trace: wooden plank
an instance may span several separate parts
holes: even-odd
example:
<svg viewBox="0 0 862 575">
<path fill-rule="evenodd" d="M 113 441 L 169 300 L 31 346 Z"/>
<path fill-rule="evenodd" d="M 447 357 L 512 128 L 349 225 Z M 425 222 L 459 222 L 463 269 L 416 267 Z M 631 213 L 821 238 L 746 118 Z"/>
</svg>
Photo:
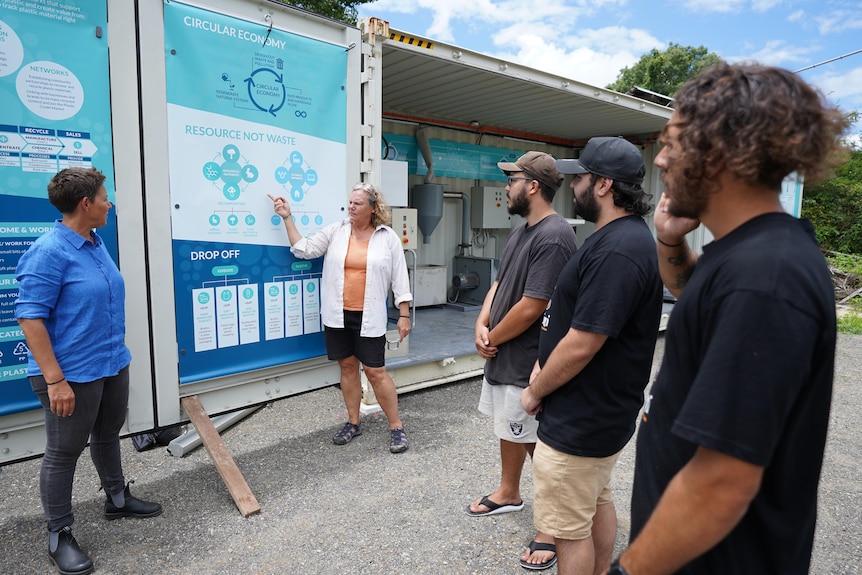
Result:
<svg viewBox="0 0 862 575">
<path fill-rule="evenodd" d="M 844 304 L 846 303 L 855 297 L 861 294 L 862 294 L 862 288 L 859 288 L 838 302 L 840 304 Z"/>
<path fill-rule="evenodd" d="M 219 434 L 215 428 L 197 396 L 181 397 L 181 404 L 195 428 L 231 495 L 238 509 L 243 516 L 247 517 L 260 511 L 260 505 L 253 494 Z"/>
</svg>

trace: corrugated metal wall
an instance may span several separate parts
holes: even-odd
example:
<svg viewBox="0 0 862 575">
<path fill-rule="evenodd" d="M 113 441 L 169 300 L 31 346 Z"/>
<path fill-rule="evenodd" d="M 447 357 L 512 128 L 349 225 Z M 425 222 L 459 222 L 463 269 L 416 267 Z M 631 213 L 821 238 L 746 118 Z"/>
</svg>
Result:
<svg viewBox="0 0 862 575">
<path fill-rule="evenodd" d="M 457 245 L 461 242 L 462 212 L 462 202 L 455 198 L 445 198 L 442 218 L 432 234 L 430 244 L 423 244 L 421 238 L 417 252 L 418 265 L 452 265 L 453 257 L 462 253 Z M 425 126 L 429 138 L 433 139 L 494 147 L 544 151 L 558 158 L 577 157 L 579 150 L 553 145 L 512 140 L 496 136 L 430 126 Z M 499 258 L 509 231 L 499 230 L 471 230 L 472 245 L 468 255 Z M 657 144 L 649 144 L 644 151 L 644 158 L 647 171 L 644 186 L 653 196 L 652 201 L 654 206 L 662 189 L 658 169 L 653 166 L 652 162 L 659 149 Z M 446 192 L 457 192 L 469 194 L 473 186 L 502 186 L 500 181 L 470 180 L 435 176 L 435 182 L 443 185 Z M 555 196 L 554 206 L 558 213 L 568 218 L 575 217 L 568 177 Z M 418 126 L 401 122 L 384 121 L 382 131 L 393 134 L 414 136 Z M 593 231 L 594 226 L 590 222 L 576 227 L 579 244 Z M 409 188 L 425 182 L 423 175 L 408 174 Z M 646 220 L 652 229 L 652 214 Z M 480 235 L 479 242 L 475 238 L 476 234 Z M 484 237 L 484 246 L 480 244 Z"/>
</svg>

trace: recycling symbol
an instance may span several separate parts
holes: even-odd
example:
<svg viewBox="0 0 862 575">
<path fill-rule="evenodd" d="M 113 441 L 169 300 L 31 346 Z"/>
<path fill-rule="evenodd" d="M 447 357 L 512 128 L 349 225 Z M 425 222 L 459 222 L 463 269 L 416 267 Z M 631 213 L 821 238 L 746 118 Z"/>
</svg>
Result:
<svg viewBox="0 0 862 575">
<path fill-rule="evenodd" d="M 250 76 L 244 80 L 247 85 L 249 97 L 254 106 L 260 110 L 269 113 L 274 116 L 284 105 L 286 98 L 286 94 L 283 82 L 283 75 L 269 68 L 258 68 L 252 72 Z"/>
</svg>

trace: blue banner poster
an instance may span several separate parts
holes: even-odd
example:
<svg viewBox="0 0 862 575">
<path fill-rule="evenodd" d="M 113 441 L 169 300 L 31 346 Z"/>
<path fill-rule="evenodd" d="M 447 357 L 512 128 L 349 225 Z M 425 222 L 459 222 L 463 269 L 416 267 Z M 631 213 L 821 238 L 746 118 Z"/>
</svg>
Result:
<svg viewBox="0 0 862 575">
<path fill-rule="evenodd" d="M 61 214 L 47 201 L 46 186 L 55 173 L 67 167 L 96 167 L 106 175 L 105 185 L 110 199 L 115 202 L 108 63 L 107 10 L 105 1 L 96 0 L 4 0 L 0 5 L 0 391 L 0 416 L 36 408 L 40 406 L 26 378 L 27 345 L 14 317 L 14 304 L 19 290 L 14 276 L 18 259 L 41 234 L 50 229 Z M 112 211 L 107 226 L 99 231 L 113 257 L 117 259 L 116 220 Z"/>
<path fill-rule="evenodd" d="M 498 161 L 513 162 L 528 150 L 508 149 L 431 139 L 429 143 L 435 175 L 439 176 L 477 180 L 497 181 L 502 183 L 506 182 L 506 175 L 497 167 Z M 383 133 L 384 146 L 382 151 L 385 159 L 408 162 L 408 173 L 422 175 L 427 173 L 427 166 L 420 152 L 414 136 Z"/>
<path fill-rule="evenodd" d="M 343 217 L 346 199 L 347 51 L 344 47 L 282 31 L 262 21 L 252 22 L 172 1 L 164 3 L 165 43 L 173 255 L 180 380 L 181 384 L 324 355 L 319 293 L 322 261 L 297 261 L 289 252 L 286 231 L 266 194 L 288 198 L 298 227 L 305 236 Z"/>
</svg>

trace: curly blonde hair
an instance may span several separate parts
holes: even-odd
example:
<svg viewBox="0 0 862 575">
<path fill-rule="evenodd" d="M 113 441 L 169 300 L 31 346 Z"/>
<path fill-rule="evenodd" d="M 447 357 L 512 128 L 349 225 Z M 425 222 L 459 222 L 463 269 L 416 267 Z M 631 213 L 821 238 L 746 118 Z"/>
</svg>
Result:
<svg viewBox="0 0 862 575">
<path fill-rule="evenodd" d="M 353 187 L 351 191 L 355 191 L 360 190 L 366 193 L 368 201 L 372 208 L 371 223 L 374 228 L 380 225 L 391 225 L 391 213 L 381 192 L 372 184 L 362 182 L 358 182 Z"/>
</svg>

